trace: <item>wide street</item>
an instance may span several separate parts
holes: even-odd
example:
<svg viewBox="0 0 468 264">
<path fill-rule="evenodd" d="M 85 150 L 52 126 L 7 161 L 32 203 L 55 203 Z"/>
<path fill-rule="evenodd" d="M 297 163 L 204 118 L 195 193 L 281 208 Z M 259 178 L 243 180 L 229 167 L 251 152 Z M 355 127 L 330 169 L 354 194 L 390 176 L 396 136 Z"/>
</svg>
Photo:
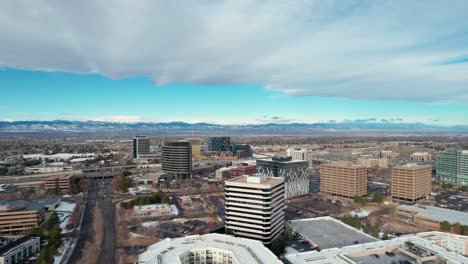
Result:
<svg viewBox="0 0 468 264">
<path fill-rule="evenodd" d="M 101 212 L 103 220 L 103 239 L 101 249 L 99 253 L 99 258 L 98 263 L 116 263 L 116 252 L 114 216 L 114 207 L 112 203 L 112 187 L 111 183 L 112 179 L 93 179 L 90 184 L 86 201 L 86 206 L 80 231 L 79 230 L 77 244 L 69 263 L 82 263 L 82 258 L 84 254 L 85 247 L 88 242 L 92 243 L 95 237 L 95 232 L 93 226 L 93 218 L 95 205 Z"/>
</svg>

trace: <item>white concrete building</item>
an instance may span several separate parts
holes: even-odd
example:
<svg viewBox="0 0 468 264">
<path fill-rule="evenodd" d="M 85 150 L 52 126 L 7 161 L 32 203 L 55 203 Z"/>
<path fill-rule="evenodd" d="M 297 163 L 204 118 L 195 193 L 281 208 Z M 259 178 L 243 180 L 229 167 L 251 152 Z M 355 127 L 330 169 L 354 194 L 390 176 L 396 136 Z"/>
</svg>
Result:
<svg viewBox="0 0 468 264">
<path fill-rule="evenodd" d="M 313 151 L 305 149 L 301 149 L 289 148 L 291 149 L 287 149 L 287 156 L 293 157 L 292 158 L 292 160 L 304 160 L 308 161 L 309 165 L 309 169 L 310 168 L 312 167 L 314 158 Z"/>
<path fill-rule="evenodd" d="M 260 242 L 248 239 L 239 238 L 218 234 L 208 234 L 204 235 L 196 235 L 172 239 L 168 238 L 148 247 L 146 251 L 138 256 L 138 264 L 171 264 L 175 263 L 186 264 L 248 264 L 252 263 L 267 264 L 278 264 L 282 263 L 277 257 Z"/>
<path fill-rule="evenodd" d="M 171 215 L 171 208 L 169 204 L 149 204 L 151 205 L 147 205 L 135 206 L 133 208 L 133 216 L 136 217 L 156 217 L 160 216 Z"/>
<path fill-rule="evenodd" d="M 444 248 L 451 252 L 454 252 L 463 255 L 468 256 L 468 236 L 458 235 L 442 232 L 434 231 L 432 232 L 425 232 L 416 234 L 417 237 L 424 239 Z"/>
<path fill-rule="evenodd" d="M 431 161 L 432 159 L 432 157 L 430 153 L 426 152 L 416 152 L 410 155 L 410 160 L 413 161 Z"/>
<path fill-rule="evenodd" d="M 40 237 L 23 237 L 4 246 L 0 248 L 0 264 L 6 264 L 21 263 L 27 260 L 31 257 L 39 253 L 40 249 Z"/>
<path fill-rule="evenodd" d="M 249 238 L 258 240 L 265 244 L 270 244 L 284 229 L 284 179 L 276 177 L 267 177 L 263 175 L 255 174 L 251 176 L 241 176 L 225 181 L 225 221 L 226 233 L 241 237 Z"/>
<path fill-rule="evenodd" d="M 65 171 L 63 167 L 49 166 L 33 166 L 31 167 L 26 167 L 25 170 L 24 170 L 26 174 L 35 174 L 48 173 L 61 172 Z"/>
<path fill-rule="evenodd" d="M 312 251 L 301 253 L 291 253 L 284 256 L 290 264 L 348 264 L 371 263 L 439 263 L 462 264 L 468 263 L 468 258 L 453 252 L 450 252 L 443 248 L 433 243 L 413 235 L 409 235 L 389 240 L 380 241 L 362 244 L 348 246 L 340 248 L 332 248 L 319 251 Z"/>
</svg>

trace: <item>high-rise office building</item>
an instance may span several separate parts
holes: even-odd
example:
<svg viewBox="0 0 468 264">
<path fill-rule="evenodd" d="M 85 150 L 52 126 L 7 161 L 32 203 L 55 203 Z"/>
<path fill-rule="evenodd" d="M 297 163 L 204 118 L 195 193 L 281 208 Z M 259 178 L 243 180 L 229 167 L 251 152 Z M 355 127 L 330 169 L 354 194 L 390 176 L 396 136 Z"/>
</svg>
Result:
<svg viewBox="0 0 468 264">
<path fill-rule="evenodd" d="M 136 159 L 145 158 L 147 157 L 145 156 L 150 154 L 150 141 L 148 137 L 146 136 L 137 136 L 133 138 L 133 158 Z"/>
<path fill-rule="evenodd" d="M 232 151 L 231 142 L 230 137 L 209 137 L 208 140 L 208 150 L 211 151 Z"/>
<path fill-rule="evenodd" d="M 432 176 L 432 166 L 419 166 L 416 164 L 407 164 L 403 166 L 395 167 L 392 169 L 391 184 L 391 194 L 393 199 L 400 200 L 409 201 L 414 202 L 421 199 L 426 195 L 431 194 Z"/>
<path fill-rule="evenodd" d="M 239 237 L 248 238 L 258 240 L 265 244 L 270 244 L 284 229 L 284 179 L 276 177 L 268 177 L 256 174 L 251 176 L 241 176 L 225 181 L 225 225 L 227 233 Z"/>
<path fill-rule="evenodd" d="M 300 160 L 294 161 L 291 157 L 283 156 L 277 156 L 270 159 L 260 159 L 256 161 L 256 167 L 258 173 L 263 174 L 269 177 L 280 177 L 284 179 L 285 183 L 285 197 L 288 198 L 309 194 L 309 165 L 308 161 Z"/>
<path fill-rule="evenodd" d="M 438 178 L 445 181 L 449 181 L 458 184 L 464 185 L 468 185 L 468 150 L 460 150 L 453 148 L 448 148 L 441 152 L 437 155 L 436 164 L 436 174 Z"/>
<path fill-rule="evenodd" d="M 162 170 L 170 175 L 171 177 L 180 179 L 181 178 L 187 178 L 191 177 L 192 165 L 192 155 L 191 144 L 186 141 L 163 141 L 161 161 L 162 165 Z"/>
<path fill-rule="evenodd" d="M 353 164 L 351 162 L 341 161 L 324 164 L 320 165 L 320 191 L 328 194 L 350 198 L 358 196 L 363 196 L 367 194 L 367 170 L 365 166 Z"/>
<path fill-rule="evenodd" d="M 308 161 L 309 165 L 309 167 L 312 167 L 313 163 L 313 157 L 314 159 L 313 151 L 305 149 L 297 149 L 289 148 L 291 149 L 287 149 L 287 156 L 291 156 L 293 160 L 304 160 Z"/>
</svg>

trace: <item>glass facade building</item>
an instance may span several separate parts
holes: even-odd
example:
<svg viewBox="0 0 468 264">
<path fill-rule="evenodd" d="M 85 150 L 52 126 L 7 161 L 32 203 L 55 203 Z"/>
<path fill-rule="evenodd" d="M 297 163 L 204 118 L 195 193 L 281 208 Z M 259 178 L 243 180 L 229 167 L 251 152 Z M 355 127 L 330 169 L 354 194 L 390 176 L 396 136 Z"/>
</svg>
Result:
<svg viewBox="0 0 468 264">
<path fill-rule="evenodd" d="M 439 179 L 463 185 L 468 185 L 468 150 L 461 150 L 453 148 L 448 148 L 441 152 L 437 155 L 436 164 L 436 174 Z"/>
</svg>

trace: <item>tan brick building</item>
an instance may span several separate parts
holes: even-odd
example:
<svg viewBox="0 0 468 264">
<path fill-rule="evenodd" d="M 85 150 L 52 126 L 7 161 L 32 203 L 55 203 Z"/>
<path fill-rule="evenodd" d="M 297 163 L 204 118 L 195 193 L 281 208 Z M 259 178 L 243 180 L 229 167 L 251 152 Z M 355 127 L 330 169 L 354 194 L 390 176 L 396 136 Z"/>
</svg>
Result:
<svg viewBox="0 0 468 264">
<path fill-rule="evenodd" d="M 408 165 L 392 168 L 391 186 L 391 190 L 392 198 L 397 200 L 401 200 L 414 202 L 421 199 L 426 195 L 431 194 L 432 178 L 432 166 L 421 166 L 414 164 L 406 164 Z"/>
<path fill-rule="evenodd" d="M 72 177 L 61 175 L 59 176 L 52 176 L 48 178 L 47 178 L 43 181 L 45 189 L 46 190 L 54 190 L 57 186 L 60 190 L 64 190 L 68 191 L 72 182 Z"/>
<path fill-rule="evenodd" d="M 363 196 L 367 194 L 367 170 L 365 166 L 353 164 L 349 162 L 341 161 L 325 164 L 320 165 L 320 188 L 321 192 L 334 195 L 350 198 L 357 196 Z"/>
<path fill-rule="evenodd" d="M 29 230 L 40 225 L 44 221 L 45 215 L 45 210 L 44 206 L 36 203 L 23 200 L 19 200 L 15 201 L 0 201 L 0 235 L 12 234 L 16 234 L 24 232 Z"/>
</svg>

